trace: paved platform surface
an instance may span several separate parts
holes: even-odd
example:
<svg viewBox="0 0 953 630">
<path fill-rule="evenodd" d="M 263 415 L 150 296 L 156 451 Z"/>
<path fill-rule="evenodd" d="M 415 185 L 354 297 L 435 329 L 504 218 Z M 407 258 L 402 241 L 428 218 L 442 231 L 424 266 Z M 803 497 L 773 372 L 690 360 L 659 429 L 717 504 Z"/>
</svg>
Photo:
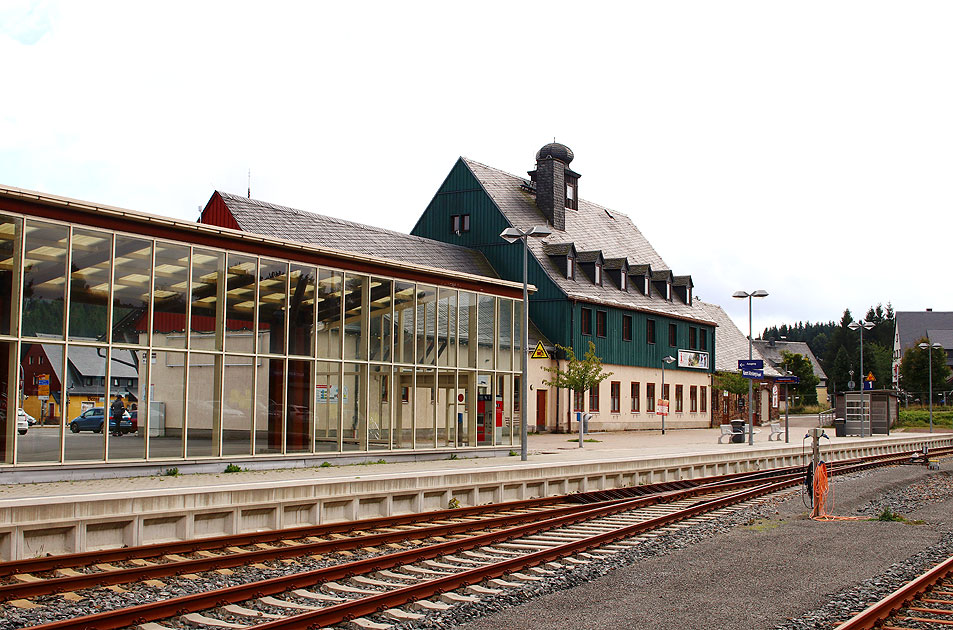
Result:
<svg viewBox="0 0 953 630">
<path fill-rule="evenodd" d="M 591 440 L 579 449 L 577 436 L 565 434 L 541 434 L 529 436 L 528 461 L 523 463 L 518 456 L 500 457 L 479 457 L 423 461 L 246 471 L 230 473 L 112 478 L 56 482 L 0 484 L 0 505 L 6 500 L 103 494 L 154 489 L 211 490 L 218 486 L 224 489 L 245 484 L 322 480 L 381 479 L 444 471 L 462 472 L 469 470 L 484 472 L 507 467 L 560 463 L 583 463 L 708 453 L 741 453 L 750 448 L 748 444 L 718 443 L 720 428 L 668 430 L 664 436 L 655 431 L 593 433 L 586 437 Z M 808 427 L 817 426 L 816 416 L 791 417 L 790 441 L 768 441 L 769 427 L 764 427 L 754 438 L 754 449 L 785 448 L 810 445 L 803 438 Z M 864 441 L 859 436 L 835 438 L 833 428 L 827 428 L 832 443 Z M 877 435 L 877 439 L 910 439 L 912 431 L 893 432 L 890 436 Z"/>
</svg>

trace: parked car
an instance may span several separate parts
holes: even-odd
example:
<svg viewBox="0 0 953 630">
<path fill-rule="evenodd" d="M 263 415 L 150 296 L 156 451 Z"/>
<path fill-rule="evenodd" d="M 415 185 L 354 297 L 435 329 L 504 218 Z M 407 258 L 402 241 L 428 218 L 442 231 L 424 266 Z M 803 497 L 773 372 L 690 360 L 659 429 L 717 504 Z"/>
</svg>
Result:
<svg viewBox="0 0 953 630">
<path fill-rule="evenodd" d="M 89 409 L 70 421 L 69 426 L 71 432 L 76 433 L 83 431 L 91 431 L 95 433 L 101 433 L 103 429 L 104 419 L 104 411 L 102 407 L 95 407 Z M 109 428 L 110 432 L 114 433 L 125 434 L 134 432 L 136 429 L 127 412 L 120 421 L 118 428 L 115 420 L 110 418 Z"/>
<path fill-rule="evenodd" d="M 35 425 L 37 421 L 34 417 L 27 413 L 21 408 L 18 408 L 17 415 L 18 413 L 18 419 L 22 417 L 26 420 L 29 426 Z"/>
<path fill-rule="evenodd" d="M 19 414 L 17 416 L 17 430 L 20 435 L 24 435 L 28 433 L 29 424 L 25 417 L 24 417 Z"/>
</svg>

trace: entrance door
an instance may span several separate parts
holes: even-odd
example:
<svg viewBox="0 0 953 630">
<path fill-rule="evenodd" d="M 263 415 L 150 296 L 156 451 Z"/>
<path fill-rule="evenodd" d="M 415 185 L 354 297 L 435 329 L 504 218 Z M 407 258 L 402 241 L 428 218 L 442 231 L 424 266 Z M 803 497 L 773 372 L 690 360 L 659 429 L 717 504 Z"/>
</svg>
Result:
<svg viewBox="0 0 953 630">
<path fill-rule="evenodd" d="M 546 426 L 547 390 L 537 390 L 536 411 L 536 424 L 537 430 L 545 430 Z"/>
</svg>

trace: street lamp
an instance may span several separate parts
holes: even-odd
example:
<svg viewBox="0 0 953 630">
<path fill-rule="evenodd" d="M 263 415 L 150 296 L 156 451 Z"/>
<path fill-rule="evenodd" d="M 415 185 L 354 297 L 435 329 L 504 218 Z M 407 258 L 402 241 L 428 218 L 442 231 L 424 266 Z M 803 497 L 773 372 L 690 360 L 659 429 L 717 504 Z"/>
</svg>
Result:
<svg viewBox="0 0 953 630">
<path fill-rule="evenodd" d="M 667 356 L 662 359 L 661 368 L 662 372 L 661 379 L 661 393 L 664 398 L 665 392 L 664 388 L 665 382 L 665 365 L 673 363 L 675 360 L 675 358 L 671 356 Z M 667 412 L 662 414 L 662 419 L 661 432 L 663 436 L 665 433 L 665 419 Z M 670 401 L 666 401 L 670 406 Z"/>
<path fill-rule="evenodd" d="M 752 312 L 752 298 L 756 297 L 760 298 L 768 296 L 768 293 L 764 290 L 759 289 L 749 293 L 744 291 L 736 291 L 732 297 L 742 299 L 747 298 L 749 302 L 749 360 L 753 359 L 753 351 Z M 753 446 L 753 379 L 749 379 L 748 396 L 748 437 L 749 445 Z"/>
<path fill-rule="evenodd" d="M 789 444 L 789 414 L 790 400 L 788 387 L 788 383 L 785 381 L 785 442 Z M 793 372 L 785 369 L 784 374 L 787 378 L 793 376 Z"/>
<path fill-rule="evenodd" d="M 929 409 L 930 431 L 932 434 L 933 430 L 933 417 L 932 394 L 932 349 L 935 348 L 942 349 L 943 347 L 939 342 L 929 343 L 929 337 L 928 342 L 918 343 L 918 347 L 923 350 L 927 350 L 929 358 L 929 369 L 928 373 L 929 377 Z"/>
<path fill-rule="evenodd" d="M 852 330 L 860 330 L 860 370 L 859 374 L 860 382 L 860 409 L 861 417 L 860 421 L 861 427 L 861 437 L 865 437 L 864 424 L 864 386 L 865 380 L 863 366 L 863 331 L 872 329 L 875 325 L 871 322 L 865 322 L 863 319 L 856 322 L 852 322 L 847 326 Z M 871 426 L 871 435 L 872 433 L 872 424 Z"/>
<path fill-rule="evenodd" d="M 527 276 L 528 256 L 528 237 L 543 238 L 553 233 L 546 225 L 541 226 L 534 226 L 526 231 L 513 227 L 506 229 L 499 235 L 510 244 L 522 239 L 523 245 L 523 303 L 522 342 L 521 351 L 522 357 L 521 404 L 521 417 L 520 421 L 521 439 L 521 461 L 527 461 L 527 426 L 528 392 L 528 292 Z"/>
</svg>

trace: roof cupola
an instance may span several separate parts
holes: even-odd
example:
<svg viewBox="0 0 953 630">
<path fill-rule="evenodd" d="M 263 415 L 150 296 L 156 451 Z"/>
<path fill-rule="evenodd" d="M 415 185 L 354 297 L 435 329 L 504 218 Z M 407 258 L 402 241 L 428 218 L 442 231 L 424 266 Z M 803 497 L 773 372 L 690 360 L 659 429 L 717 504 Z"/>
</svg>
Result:
<svg viewBox="0 0 953 630">
<path fill-rule="evenodd" d="M 568 167 L 575 156 L 570 148 L 560 143 L 553 142 L 545 145 L 536 154 L 536 169 L 528 172 L 535 185 L 537 206 L 554 229 L 565 231 L 565 208 L 578 209 L 578 180 L 580 176 Z"/>
</svg>

